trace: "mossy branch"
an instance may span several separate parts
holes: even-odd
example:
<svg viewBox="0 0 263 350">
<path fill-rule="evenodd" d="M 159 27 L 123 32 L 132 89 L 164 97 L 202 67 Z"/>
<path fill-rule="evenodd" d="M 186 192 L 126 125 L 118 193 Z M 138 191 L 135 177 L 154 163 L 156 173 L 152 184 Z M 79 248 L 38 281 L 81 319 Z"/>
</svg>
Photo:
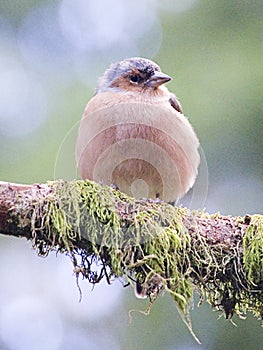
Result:
<svg viewBox="0 0 263 350">
<path fill-rule="evenodd" d="M 169 292 L 184 315 L 188 313 L 189 303 L 195 289 L 215 308 L 224 311 L 227 318 L 235 314 L 242 315 L 251 310 L 256 316 L 262 319 L 263 313 L 263 216 L 259 215 L 236 217 L 192 211 L 188 209 L 148 200 L 135 200 L 112 188 L 89 181 L 54 181 L 46 184 L 20 185 L 0 182 L 0 233 L 30 239 L 38 254 L 46 256 L 51 250 L 56 249 L 69 255 L 73 261 L 76 275 L 80 274 L 91 283 L 97 283 L 104 277 L 110 282 L 113 277 L 125 277 L 130 284 L 136 284 L 138 292 L 149 297 L 151 302 L 164 290 Z M 101 270 L 93 270 L 93 260 L 100 260 Z"/>
</svg>

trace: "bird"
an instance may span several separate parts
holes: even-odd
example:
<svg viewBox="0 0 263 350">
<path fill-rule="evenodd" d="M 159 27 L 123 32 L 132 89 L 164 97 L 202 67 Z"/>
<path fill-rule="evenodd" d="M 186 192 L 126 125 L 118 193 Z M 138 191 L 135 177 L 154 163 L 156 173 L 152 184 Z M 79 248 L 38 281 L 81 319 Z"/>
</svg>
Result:
<svg viewBox="0 0 263 350">
<path fill-rule="evenodd" d="M 111 64 L 99 80 L 95 93 L 86 106 L 79 127 L 75 151 L 77 167 L 81 178 L 95 181 L 108 185 L 114 185 L 118 190 L 136 198 L 149 198 L 170 203 L 177 203 L 179 199 L 183 197 L 193 185 L 197 176 L 200 157 L 198 150 L 199 146 L 199 140 L 187 117 L 183 113 L 182 107 L 176 95 L 169 91 L 165 84 L 172 80 L 170 76 L 162 72 L 160 66 L 148 58 L 133 57 Z"/>
</svg>

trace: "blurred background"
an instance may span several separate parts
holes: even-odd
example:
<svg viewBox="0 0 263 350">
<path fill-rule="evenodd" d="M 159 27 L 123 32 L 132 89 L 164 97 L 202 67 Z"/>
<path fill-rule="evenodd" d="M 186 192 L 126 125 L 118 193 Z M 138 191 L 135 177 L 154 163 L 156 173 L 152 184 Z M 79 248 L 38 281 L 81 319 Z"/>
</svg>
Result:
<svg viewBox="0 0 263 350">
<path fill-rule="evenodd" d="M 262 153 L 263 125 L 262 89 L 263 85 L 263 8 L 261 0 L 136 0 L 132 1 L 118 0 L 14 0 L 10 1 L 0 0 L 0 180 L 21 183 L 43 182 L 60 178 L 67 180 L 77 178 L 74 156 L 74 145 L 79 121 L 86 103 L 93 94 L 97 80 L 110 63 L 132 56 L 142 56 L 155 60 L 163 71 L 175 78 L 167 87 L 179 97 L 184 109 L 200 139 L 202 160 L 197 184 L 186 201 L 192 208 L 204 208 L 210 212 L 219 211 L 223 214 L 240 215 L 247 213 L 262 213 L 263 181 L 263 157 Z M 69 258 L 52 253 L 47 259 L 39 259 L 26 241 L 1 236 L 0 247 L 0 350 L 44 349 L 54 350 L 83 349 L 166 349 L 260 349 L 263 339 L 261 323 L 248 314 L 246 321 L 234 318 L 235 326 L 205 304 L 198 308 L 198 295 L 194 301 L 191 313 L 193 329 L 203 345 L 198 345 L 183 324 L 169 295 L 158 298 L 149 316 L 134 312 L 129 319 L 129 309 L 145 309 L 147 302 L 136 300 L 130 287 L 124 289 L 121 281 L 115 281 L 112 286 L 98 285 L 94 290 L 84 281 L 80 281 L 83 297 L 81 302 Z"/>
</svg>

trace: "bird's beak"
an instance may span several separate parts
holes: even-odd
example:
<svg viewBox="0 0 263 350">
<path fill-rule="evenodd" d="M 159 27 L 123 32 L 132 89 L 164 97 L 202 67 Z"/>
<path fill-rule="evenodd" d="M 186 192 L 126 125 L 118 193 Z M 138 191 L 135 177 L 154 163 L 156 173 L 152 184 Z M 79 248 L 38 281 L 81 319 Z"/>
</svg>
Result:
<svg viewBox="0 0 263 350">
<path fill-rule="evenodd" d="M 156 71 L 152 77 L 148 80 L 147 85 L 151 87 L 155 87 L 156 88 L 165 83 L 173 79 L 168 75 L 164 73 L 157 71 Z"/>
</svg>

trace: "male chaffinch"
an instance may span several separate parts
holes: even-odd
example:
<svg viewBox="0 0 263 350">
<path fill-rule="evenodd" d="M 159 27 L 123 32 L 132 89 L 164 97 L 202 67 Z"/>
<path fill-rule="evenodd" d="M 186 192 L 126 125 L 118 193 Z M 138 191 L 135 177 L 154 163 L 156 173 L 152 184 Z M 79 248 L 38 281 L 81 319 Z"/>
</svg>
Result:
<svg viewBox="0 0 263 350">
<path fill-rule="evenodd" d="M 161 72 L 159 66 L 151 60 L 135 57 L 110 65 L 99 81 L 95 96 L 91 98 L 86 107 L 80 124 L 77 141 L 76 152 L 77 167 L 82 178 L 100 181 L 107 185 L 114 184 L 121 191 L 138 198 L 142 197 L 157 198 L 169 202 L 175 202 L 185 194 L 193 185 L 196 178 L 200 159 L 198 151 L 199 141 L 187 118 L 183 115 L 182 108 L 176 96 L 163 85 L 173 78 Z"/>
</svg>

